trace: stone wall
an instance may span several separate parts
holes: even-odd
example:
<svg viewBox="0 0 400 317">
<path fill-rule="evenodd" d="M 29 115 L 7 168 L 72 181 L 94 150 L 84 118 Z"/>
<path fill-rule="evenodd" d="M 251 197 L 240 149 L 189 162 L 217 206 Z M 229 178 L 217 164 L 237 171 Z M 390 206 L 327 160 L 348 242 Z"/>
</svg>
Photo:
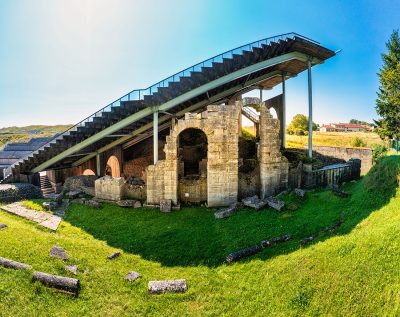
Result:
<svg viewBox="0 0 400 317">
<path fill-rule="evenodd" d="M 199 203 L 207 201 L 207 177 L 202 176 L 197 179 L 179 179 L 178 186 L 178 190 L 179 192 L 178 197 L 181 202 L 188 203 Z"/>
<path fill-rule="evenodd" d="M 280 191 L 287 188 L 288 180 L 288 173 L 289 165 L 287 160 L 281 153 L 281 144 L 279 135 L 280 127 L 279 119 L 274 119 L 264 104 L 262 104 L 260 108 L 260 140 L 258 150 L 258 154 L 260 169 L 260 181 L 261 187 L 260 194 L 261 198 L 265 198 L 269 196 L 277 194 Z"/>
<path fill-rule="evenodd" d="M 350 148 L 340 147 L 318 146 L 313 146 L 313 151 L 325 156 L 337 158 L 346 161 L 350 160 L 352 158 L 357 158 L 361 160 L 361 174 L 365 174 L 369 171 L 372 166 L 373 162 L 372 155 L 372 150 L 365 148 Z"/>
<path fill-rule="evenodd" d="M 116 177 L 105 176 L 100 178 L 95 181 L 95 194 L 96 198 L 105 200 L 118 201 L 122 199 L 124 194 L 124 186 L 125 182 L 124 178 Z"/>
<path fill-rule="evenodd" d="M 178 138 L 180 133 L 186 129 L 193 128 L 203 131 L 207 137 L 208 145 L 207 170 L 207 203 L 209 207 L 222 206 L 229 205 L 237 201 L 238 191 L 238 155 L 239 117 L 241 114 L 241 104 L 238 103 L 234 105 L 209 105 L 206 111 L 199 114 L 185 113 L 185 119 L 180 119 L 167 137 L 164 150 L 165 154 L 165 160 L 161 160 L 155 165 L 150 165 L 147 169 L 147 200 L 149 204 L 158 204 L 161 199 L 171 199 L 175 205 L 178 201 Z"/>
</svg>

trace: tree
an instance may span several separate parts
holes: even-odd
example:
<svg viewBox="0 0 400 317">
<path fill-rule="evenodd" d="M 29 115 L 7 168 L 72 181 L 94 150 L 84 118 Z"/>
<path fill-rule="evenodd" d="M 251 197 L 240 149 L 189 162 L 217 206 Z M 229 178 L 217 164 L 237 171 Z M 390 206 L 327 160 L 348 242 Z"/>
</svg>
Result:
<svg viewBox="0 0 400 317">
<path fill-rule="evenodd" d="M 289 126 L 288 125 L 287 132 L 288 134 L 303 135 L 307 135 L 308 133 L 308 121 L 309 123 L 308 117 L 302 114 L 297 114 L 293 119 Z M 317 124 L 313 122 L 312 127 L 313 131 L 315 131 L 319 128 Z"/>
<path fill-rule="evenodd" d="M 374 120 L 377 127 L 376 131 L 382 139 L 400 139 L 400 40 L 398 30 L 394 30 L 386 46 L 388 51 L 386 54 L 382 54 L 383 65 L 378 74 L 380 82 L 379 92 L 377 91 L 376 110 L 381 119 Z"/>
<path fill-rule="evenodd" d="M 352 124 L 357 124 L 369 126 L 370 126 L 374 125 L 368 122 L 355 119 L 352 119 L 348 122 Z"/>
</svg>

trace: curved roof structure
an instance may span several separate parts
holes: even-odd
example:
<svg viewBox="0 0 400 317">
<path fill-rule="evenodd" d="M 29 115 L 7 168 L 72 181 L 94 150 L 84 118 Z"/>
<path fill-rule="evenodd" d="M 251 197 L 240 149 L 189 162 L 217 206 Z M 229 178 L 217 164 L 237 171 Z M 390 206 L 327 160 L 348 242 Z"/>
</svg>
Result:
<svg viewBox="0 0 400 317">
<path fill-rule="evenodd" d="M 186 69 L 163 80 L 146 89 L 134 90 L 91 115 L 69 129 L 26 157 L 13 164 L 6 175 L 17 173 L 32 173 L 39 172 L 44 170 L 76 166 L 88 160 L 97 154 L 120 144 L 130 144 L 150 136 L 153 125 L 153 113 L 157 111 L 160 115 L 158 120 L 159 130 L 168 127 L 170 115 L 181 117 L 186 112 L 198 112 L 204 110 L 209 104 L 218 103 L 258 87 L 271 88 L 281 83 L 284 77 L 289 78 L 307 69 L 307 63 L 311 59 L 313 65 L 319 64 L 335 55 L 333 51 L 322 46 L 317 42 L 295 33 L 289 33 L 268 38 L 245 45 L 220 54 Z"/>
</svg>

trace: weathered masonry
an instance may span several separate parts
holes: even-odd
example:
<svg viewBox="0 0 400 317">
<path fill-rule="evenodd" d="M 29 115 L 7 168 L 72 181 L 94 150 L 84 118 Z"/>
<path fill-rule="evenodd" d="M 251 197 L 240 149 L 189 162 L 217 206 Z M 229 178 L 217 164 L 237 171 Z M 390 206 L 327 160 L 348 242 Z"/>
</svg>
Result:
<svg viewBox="0 0 400 317">
<path fill-rule="evenodd" d="M 288 186 L 288 161 L 281 153 L 285 146 L 286 104 L 285 82 L 303 71 L 308 70 L 309 117 L 312 114 L 311 68 L 334 56 L 334 52 L 303 36 L 293 33 L 289 33 L 257 41 L 221 54 L 190 67 L 146 89 L 134 90 L 91 115 L 39 148 L 20 159 L 4 170 L 3 183 L 17 182 L 48 183 L 57 191 L 61 189 L 66 178 L 70 176 L 83 175 L 110 176 L 116 179 L 116 183 L 125 185 L 118 195 L 140 199 L 150 204 L 157 204 L 164 199 L 171 200 L 174 204 L 203 202 L 210 206 L 228 205 L 247 195 L 254 194 L 266 197 Z M 254 123 L 256 138 L 252 143 L 242 135 L 242 121 L 244 117 Z M 272 99 L 264 100 L 262 92 L 277 85 L 282 85 L 282 93 Z M 260 91 L 260 98 L 252 102 L 241 96 L 253 90 Z M 272 107 L 278 115 L 275 119 L 271 114 Z M 310 138 L 309 155 L 312 143 Z"/>
</svg>

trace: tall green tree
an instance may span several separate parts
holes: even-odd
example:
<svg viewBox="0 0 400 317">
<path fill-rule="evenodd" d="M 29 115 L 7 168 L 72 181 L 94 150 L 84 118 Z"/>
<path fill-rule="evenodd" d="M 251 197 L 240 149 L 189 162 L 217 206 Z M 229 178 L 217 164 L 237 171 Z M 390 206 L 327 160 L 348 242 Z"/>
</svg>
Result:
<svg viewBox="0 0 400 317">
<path fill-rule="evenodd" d="M 376 109 L 377 113 L 380 117 L 375 123 L 377 127 L 376 131 L 382 139 L 400 139 L 400 44 L 399 31 L 395 29 L 386 45 L 387 49 L 387 53 L 382 54 L 383 64 L 378 74 L 380 82 L 379 92 L 377 92 Z"/>
<path fill-rule="evenodd" d="M 291 134 L 298 135 L 308 135 L 308 121 L 309 123 L 308 117 L 302 114 L 297 114 L 289 125 L 287 129 L 287 133 L 293 135 Z M 313 131 L 315 131 L 318 129 L 318 125 L 314 122 L 313 121 L 312 126 Z"/>
</svg>

